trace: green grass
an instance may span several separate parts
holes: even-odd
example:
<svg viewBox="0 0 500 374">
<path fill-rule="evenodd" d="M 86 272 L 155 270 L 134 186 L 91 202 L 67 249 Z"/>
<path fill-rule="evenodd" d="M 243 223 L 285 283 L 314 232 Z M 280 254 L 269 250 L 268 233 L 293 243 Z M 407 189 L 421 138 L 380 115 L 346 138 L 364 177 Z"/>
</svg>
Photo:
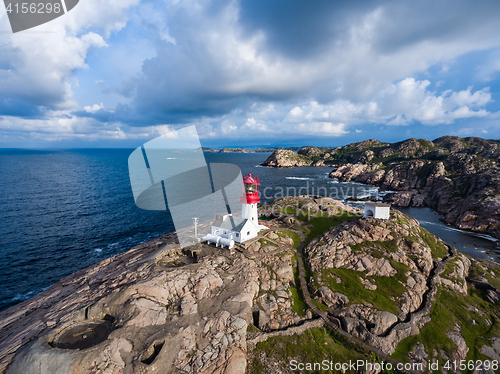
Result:
<svg viewBox="0 0 500 374">
<path fill-rule="evenodd" d="M 498 266 L 488 268 L 487 266 L 479 262 L 473 261 L 471 266 L 469 270 L 469 278 L 480 276 L 484 274 L 484 276 L 492 286 L 500 290 L 500 267 Z M 491 274 L 492 271 L 494 275 Z"/>
<path fill-rule="evenodd" d="M 464 284 L 464 280 L 463 279 L 459 279 L 451 276 L 454 271 L 457 267 L 457 266 L 456 262 L 461 259 L 457 256 L 456 258 L 452 260 L 447 263 L 445 269 L 441 274 L 440 276 L 443 278 L 447 278 L 462 285 Z"/>
<path fill-rule="evenodd" d="M 447 247 L 440 242 L 439 242 L 437 238 L 425 229 L 424 228 L 420 228 L 420 236 L 429 247 L 430 247 L 433 259 L 434 258 L 441 258 L 445 257 L 448 253 L 448 251 Z"/>
<path fill-rule="evenodd" d="M 397 252 L 398 248 L 396 240 L 390 241 L 367 241 L 351 246 L 352 251 L 355 252 L 359 251 L 362 249 L 366 249 L 375 248 L 372 251 L 373 256 L 378 258 L 382 256 L 382 252 L 376 250 L 377 246 L 379 246 L 385 249 L 389 252 Z"/>
<path fill-rule="evenodd" d="M 404 264 L 397 262 L 393 260 L 390 260 L 391 265 L 397 272 L 396 276 L 394 277 L 400 281 L 400 282 L 405 283 L 407 282 L 407 278 L 406 273 L 409 271 L 411 271 L 410 267 Z M 386 277 L 381 277 L 384 278 Z"/>
<path fill-rule="evenodd" d="M 294 208 L 287 206 L 283 208 L 282 207 L 281 211 L 283 214 L 288 215 L 296 215 L 297 213 L 297 212 Z"/>
<path fill-rule="evenodd" d="M 258 328 L 251 324 L 250 323 L 247 327 L 247 332 L 260 332 L 260 330 Z"/>
<path fill-rule="evenodd" d="M 432 169 L 432 164 L 424 164 L 417 172 L 416 174 L 418 179 L 424 184 L 427 178 L 430 174 Z"/>
<path fill-rule="evenodd" d="M 254 358 L 251 364 L 250 371 L 251 374 L 259 374 L 264 372 L 266 368 L 259 360 L 259 353 L 264 351 L 268 358 L 281 362 L 284 368 L 289 368 L 290 362 L 293 359 L 304 363 L 308 362 L 312 363 L 316 362 L 320 363 L 324 360 L 336 362 L 346 362 L 360 360 L 367 360 L 375 363 L 374 358 L 369 355 L 365 355 L 348 348 L 335 340 L 329 332 L 324 328 L 312 328 L 300 335 L 273 337 L 264 342 L 258 343 L 253 353 Z M 331 371 L 313 370 L 307 372 L 316 373 L 331 373 Z M 354 371 L 348 371 L 345 373 L 354 373 Z"/>
<path fill-rule="evenodd" d="M 410 336 L 400 341 L 397 346 L 395 351 L 391 356 L 397 360 L 403 362 L 409 362 L 408 355 L 409 351 L 410 353 L 416 345 L 419 344 L 419 335 L 413 335 L 415 336 Z"/>
<path fill-rule="evenodd" d="M 422 327 L 419 334 L 402 340 L 398 345 L 394 354 L 394 358 L 407 361 L 407 354 L 417 344 L 424 344 L 428 353 L 442 349 L 449 355 L 457 347 L 445 333 L 453 330 L 457 323 L 461 328 L 461 333 L 467 345 L 470 349 L 467 355 L 467 360 L 483 360 L 487 358 L 479 352 L 480 347 L 487 343 L 488 339 L 500 335 L 500 322 L 493 315 L 495 306 L 483 299 L 481 292 L 475 291 L 466 296 L 440 289 L 437 294 L 430 315 L 431 321 Z M 472 306 L 486 313 L 486 317 L 482 317 L 479 313 L 467 309 Z M 487 317 L 491 322 L 490 327 L 486 322 Z M 477 325 L 471 323 L 472 318 L 476 321 Z"/>
<path fill-rule="evenodd" d="M 296 226 L 295 229 L 299 231 L 302 231 L 306 236 L 310 233 L 311 229 L 306 226 Z"/>
<path fill-rule="evenodd" d="M 294 245 L 293 243 L 293 247 L 297 249 L 300 245 L 301 241 L 301 239 L 300 235 L 295 232 L 288 230 L 284 230 L 280 232 L 275 233 L 278 235 L 283 237 L 286 236 L 287 236 L 293 239 Z"/>
<path fill-rule="evenodd" d="M 277 247 L 277 245 L 263 238 L 260 238 L 259 241 L 261 244 L 261 246 L 268 246 Z"/>
<path fill-rule="evenodd" d="M 395 216 L 396 220 L 397 223 L 401 225 L 410 225 L 409 219 L 411 218 L 402 213 L 396 210 L 393 210 L 391 213 L 393 212 Z"/>
<path fill-rule="evenodd" d="M 321 303 L 317 300 L 315 299 L 311 299 L 312 302 L 320 311 L 325 313 L 328 312 L 328 308 L 325 304 Z"/>
<path fill-rule="evenodd" d="M 289 290 L 292 294 L 292 308 L 296 314 L 300 317 L 304 317 L 306 313 L 307 307 L 301 291 L 294 287 L 289 287 Z M 299 284 L 299 288 L 300 290 L 300 286 Z"/>
<path fill-rule="evenodd" d="M 495 267 L 488 269 L 488 270 L 485 275 L 490 284 L 499 290 L 500 290 L 500 267 Z M 496 275 L 491 275 L 490 271 L 491 272 L 492 272 Z"/>
<path fill-rule="evenodd" d="M 343 211 L 342 214 L 334 216 L 328 217 L 320 217 L 311 219 L 308 223 L 313 226 L 307 234 L 306 232 L 306 245 L 310 243 L 313 239 L 321 235 L 330 228 L 338 225 L 345 221 L 349 221 L 356 217 L 351 214 L 347 212 Z M 307 220 L 301 218 L 299 217 L 302 220 Z"/>
<path fill-rule="evenodd" d="M 430 152 L 435 150 L 439 148 L 438 146 L 431 146 L 430 142 L 428 140 L 424 139 L 418 139 L 419 142 L 421 147 L 422 148 L 427 151 Z"/>
<path fill-rule="evenodd" d="M 295 287 L 289 287 L 289 289 L 292 294 L 292 309 L 296 312 L 299 317 L 304 317 L 308 308 L 304 298 L 300 283 L 297 262 L 298 264 L 298 258 L 296 253 L 294 253 L 292 259 L 294 279 Z"/>
<path fill-rule="evenodd" d="M 339 268 L 325 269 L 322 272 L 323 279 L 331 289 L 346 295 L 349 299 L 351 304 L 363 304 L 367 302 L 372 304 L 376 309 L 385 310 L 397 315 L 399 314 L 399 302 L 391 299 L 391 297 L 395 298 L 401 296 L 406 290 L 405 286 L 400 283 L 399 280 L 406 281 L 406 277 L 403 271 L 399 271 L 395 277 L 382 277 L 378 276 L 366 277 L 366 272 L 361 272 L 349 269 Z M 360 280 L 360 276 L 369 280 L 378 287 L 376 290 L 368 290 Z M 405 265 L 398 264 L 399 270 L 406 270 Z M 337 283 L 333 275 L 342 279 L 342 283 Z"/>
<path fill-rule="evenodd" d="M 374 157 L 369 163 L 369 164 L 380 163 L 387 164 L 390 162 L 405 161 L 403 160 L 406 160 L 399 155 L 397 154 L 389 156 L 380 158 L 381 157 Z"/>
</svg>

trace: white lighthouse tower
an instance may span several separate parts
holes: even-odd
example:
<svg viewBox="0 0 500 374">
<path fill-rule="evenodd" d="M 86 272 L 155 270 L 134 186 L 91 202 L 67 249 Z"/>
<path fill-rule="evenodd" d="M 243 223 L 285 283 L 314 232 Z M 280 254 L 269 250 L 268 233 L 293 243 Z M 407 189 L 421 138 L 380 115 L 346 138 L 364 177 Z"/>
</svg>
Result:
<svg viewBox="0 0 500 374">
<path fill-rule="evenodd" d="M 205 236 L 202 240 L 222 246 L 227 246 L 232 249 L 234 242 L 242 243 L 257 236 L 260 231 L 268 227 L 258 224 L 258 211 L 257 207 L 260 200 L 258 192 L 260 183 L 259 177 L 254 178 L 250 174 L 243 178 L 244 187 L 243 196 L 239 199 L 242 204 L 242 212 L 241 217 L 236 217 L 231 214 L 223 215 L 216 215 L 215 220 L 212 225 L 212 233 Z"/>
<path fill-rule="evenodd" d="M 253 178 L 251 174 L 250 174 L 243 179 L 245 189 L 244 194 L 240 199 L 243 205 L 242 208 L 242 218 L 247 219 L 251 222 L 258 226 L 258 217 L 257 204 L 261 201 L 258 193 L 260 182 L 259 177 Z"/>
</svg>

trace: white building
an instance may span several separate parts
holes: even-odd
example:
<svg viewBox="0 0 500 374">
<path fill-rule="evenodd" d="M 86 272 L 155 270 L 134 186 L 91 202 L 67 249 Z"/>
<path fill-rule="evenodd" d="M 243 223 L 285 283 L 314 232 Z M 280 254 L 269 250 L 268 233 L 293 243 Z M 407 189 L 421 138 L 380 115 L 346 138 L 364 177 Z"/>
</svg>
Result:
<svg viewBox="0 0 500 374">
<path fill-rule="evenodd" d="M 390 215 L 390 204 L 387 204 L 375 202 L 366 202 L 364 205 L 364 216 L 362 217 L 371 217 L 379 219 L 389 219 Z"/>
<path fill-rule="evenodd" d="M 241 243 L 256 237 L 260 231 L 268 227 L 259 224 L 258 219 L 258 204 L 260 200 L 258 193 L 260 182 L 259 177 L 253 178 L 250 173 L 243 181 L 244 185 L 244 195 L 239 199 L 242 203 L 242 217 L 236 217 L 231 214 L 223 215 L 216 215 L 215 220 L 212 224 L 211 230 L 211 234 L 205 236 L 202 239 L 210 243 L 223 246 L 233 247 L 235 242 Z"/>
<path fill-rule="evenodd" d="M 212 225 L 212 235 L 220 236 L 224 238 L 230 239 L 240 243 L 253 238 L 257 236 L 258 232 L 260 231 L 258 222 L 256 226 L 253 222 L 246 218 L 234 217 L 228 214 L 223 216 L 217 215 L 215 220 Z"/>
</svg>

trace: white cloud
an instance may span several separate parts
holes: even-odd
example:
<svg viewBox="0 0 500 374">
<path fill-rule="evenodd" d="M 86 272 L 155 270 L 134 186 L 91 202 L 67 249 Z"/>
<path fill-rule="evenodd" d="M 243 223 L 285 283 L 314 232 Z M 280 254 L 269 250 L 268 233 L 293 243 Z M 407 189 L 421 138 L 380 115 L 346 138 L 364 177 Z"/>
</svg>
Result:
<svg viewBox="0 0 500 374">
<path fill-rule="evenodd" d="M 0 65 L 0 98 L 7 97 L 13 100 L 18 100 L 36 106 L 60 109 L 74 109 L 78 106 L 73 97 L 73 90 L 78 84 L 73 75 L 76 69 L 87 69 L 86 59 L 88 52 L 93 48 L 102 48 L 108 46 L 100 32 L 106 37 L 114 30 L 120 30 L 125 24 L 127 19 L 125 10 L 131 6 L 137 4 L 140 0 L 86 0 L 80 2 L 73 10 L 55 20 L 27 31 L 14 34 L 3 34 L 0 40 L 0 49 L 1 59 L 9 68 L 4 70 Z M 5 12 L 0 12 L 0 24 L 5 29 L 10 28 Z M 88 33 L 89 29 L 96 30 Z"/>
<path fill-rule="evenodd" d="M 458 92 L 446 91 L 439 95 L 426 89 L 430 86 L 429 80 L 417 81 L 413 78 L 407 78 L 401 81 L 391 85 L 382 91 L 373 101 L 357 103 L 345 100 L 337 100 L 328 104 L 320 104 L 314 101 L 301 107 L 295 106 L 286 116 L 283 122 L 294 123 L 306 121 L 312 123 L 318 121 L 330 121 L 334 123 L 343 123 L 348 126 L 357 124 L 380 123 L 391 125 L 407 125 L 413 121 L 418 121 L 426 125 L 449 124 L 458 119 L 477 117 L 486 117 L 489 113 L 483 107 L 492 101 L 491 95 L 488 88 L 472 92 L 472 87 Z"/>
<path fill-rule="evenodd" d="M 84 110 L 89 113 L 94 113 L 104 108 L 104 106 L 101 102 L 100 106 L 99 104 L 95 104 L 92 106 L 86 106 L 85 105 Z"/>
<path fill-rule="evenodd" d="M 341 123 L 335 124 L 327 122 L 312 122 L 308 123 L 302 123 L 297 125 L 293 127 L 293 130 L 297 131 L 302 134 L 306 135 L 327 136 L 331 136 L 335 137 L 347 134 L 349 131 L 346 130 L 345 124 Z"/>
<path fill-rule="evenodd" d="M 458 119 L 477 117 L 484 117 L 489 114 L 483 107 L 492 101 L 491 95 L 488 88 L 472 92 L 472 87 L 469 87 L 465 90 L 454 92 L 448 90 L 439 95 L 426 89 L 430 84 L 429 80 L 417 81 L 413 78 L 406 78 L 383 91 L 379 99 L 379 106 L 380 110 L 378 116 L 382 120 L 385 118 L 391 118 L 388 124 L 395 125 L 407 124 L 415 120 L 427 125 L 445 124 L 449 124 Z"/>
<path fill-rule="evenodd" d="M 322 11 L 308 24 L 301 24 L 305 18 L 284 14 L 302 34 L 312 33 L 310 39 L 292 40 L 292 48 L 285 48 L 289 30 L 281 17 L 267 24 L 258 23 L 267 15 L 263 12 L 248 21 L 259 25 L 252 28 L 245 23 L 247 4 L 232 0 L 216 5 L 207 1 L 82 0 L 75 9 L 66 15 L 35 30 L 55 33 L 23 33 L 7 35 L 0 40 L 0 116 L 2 99 L 17 100 L 41 111 L 45 119 L 6 120 L 2 131 L 14 131 L 14 122 L 18 130 L 45 136 L 51 133 L 66 137 L 139 137 L 173 129 L 164 124 L 197 124 L 204 137 L 212 138 L 330 136 L 342 136 L 367 124 L 405 125 L 418 122 L 428 125 L 449 124 L 459 119 L 492 117 L 485 107 L 493 101 L 489 89 L 435 92 L 430 90 L 430 81 L 411 78 L 435 65 L 443 71 L 452 69 L 456 58 L 465 54 L 499 47 L 498 28 L 500 16 L 484 7 L 459 5 L 451 11 L 433 8 L 433 4 L 381 2 L 374 6 L 355 6 L 344 15 L 342 5 L 336 4 L 326 19 Z M 128 98 L 120 101 L 130 105 L 121 112 L 107 101 L 88 92 L 85 102 L 75 93 L 79 84 L 74 73 L 83 69 L 91 70 L 117 65 L 115 77 L 90 75 L 96 92 Z M 94 66 L 88 66 L 91 50 L 116 46 L 116 40 L 127 36 L 126 46 L 105 61 L 93 59 Z M 84 115 L 112 111 L 121 122 L 101 123 L 94 119 L 72 117 L 69 112 L 83 108 Z M 146 40 L 153 46 L 146 52 L 138 53 L 136 47 Z M 483 76 L 490 77 L 499 69 L 493 63 Z M 315 34 L 311 31 L 319 21 L 327 25 Z M 467 21 L 457 27 L 456 14 L 464 16 Z M 6 15 L 0 11 L 0 24 L 7 25 Z M 307 49 L 311 40 L 318 43 L 316 50 Z M 132 128 L 132 120 L 145 128 Z M 435 86 L 439 88 L 444 85 L 440 80 Z M 128 21 L 134 24 L 127 29 Z"/>
</svg>

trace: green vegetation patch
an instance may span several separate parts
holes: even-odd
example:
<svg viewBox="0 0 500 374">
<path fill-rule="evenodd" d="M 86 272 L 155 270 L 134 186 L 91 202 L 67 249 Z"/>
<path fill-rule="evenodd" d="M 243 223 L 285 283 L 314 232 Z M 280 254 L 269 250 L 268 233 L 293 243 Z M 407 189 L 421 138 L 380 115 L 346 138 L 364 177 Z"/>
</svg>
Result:
<svg viewBox="0 0 500 374">
<path fill-rule="evenodd" d="M 430 174 L 432 170 L 432 165 L 430 162 L 429 164 L 425 164 L 418 170 L 416 174 L 418 178 L 422 183 L 425 182 L 425 181 Z"/>
<path fill-rule="evenodd" d="M 469 278 L 480 276 L 484 276 L 492 286 L 500 290 L 500 266 L 495 266 L 491 267 L 491 263 L 487 266 L 476 260 L 473 260 L 471 266 L 469 270 Z"/>
<path fill-rule="evenodd" d="M 446 278 L 455 282 L 457 282 L 463 285 L 465 280 L 453 277 L 452 276 L 453 272 L 457 269 L 458 265 L 457 266 L 457 261 L 461 260 L 458 256 L 457 257 L 453 259 L 447 263 L 444 271 L 439 275 L 443 278 Z"/>
<path fill-rule="evenodd" d="M 331 156 L 330 160 L 335 161 L 349 162 L 353 162 L 356 156 L 362 152 L 357 152 L 355 147 L 353 146 L 346 146 L 344 147 L 338 148 L 338 150 Z"/>
<path fill-rule="evenodd" d="M 389 241 L 367 241 L 351 246 L 352 252 L 357 252 L 363 249 L 367 249 L 381 247 L 385 249 L 389 252 L 398 252 L 398 247 L 396 239 Z M 377 258 L 381 257 L 382 252 L 374 250 L 372 250 L 373 257 L 377 257 Z"/>
<path fill-rule="evenodd" d="M 401 303 L 397 299 L 406 291 L 406 287 L 400 283 L 400 279 L 406 281 L 405 272 L 399 271 L 395 277 L 387 277 L 373 276 L 367 277 L 365 271 L 362 272 L 350 269 L 338 268 L 332 269 L 324 269 L 322 272 L 322 280 L 333 290 L 346 295 L 349 299 L 351 304 L 360 304 L 371 303 L 376 309 L 388 311 L 397 315 L 399 314 L 399 307 Z M 365 287 L 359 277 L 365 278 L 377 286 L 377 290 L 370 290 Z M 342 279 L 342 283 L 337 283 L 336 276 Z M 407 270 L 403 268 L 398 266 L 402 270 Z"/>
<path fill-rule="evenodd" d="M 434 145 L 434 147 L 429 140 L 423 139 L 418 139 L 419 144 L 420 142 L 420 147 L 425 150 L 429 151 L 433 151 L 438 149 L 439 147 Z"/>
<path fill-rule="evenodd" d="M 430 355 L 435 349 L 439 352 L 442 348 L 449 356 L 457 347 L 446 334 L 454 329 L 456 324 L 460 325 L 462 335 L 467 345 L 470 349 L 467 355 L 467 360 L 484 360 L 488 358 L 479 352 L 480 347 L 488 343 L 489 339 L 500 334 L 500 321 L 494 316 L 495 306 L 484 299 L 481 291 L 473 291 L 467 296 L 449 292 L 441 287 L 437 294 L 430 314 L 431 320 L 426 325 L 422 327 L 419 334 L 402 340 L 397 347 L 393 357 L 402 361 L 408 361 L 407 354 L 418 344 L 423 344 Z"/>
<path fill-rule="evenodd" d="M 289 290 L 292 294 L 292 308 L 296 314 L 300 317 L 304 317 L 306 313 L 307 308 L 307 304 L 306 304 L 300 288 L 300 284 L 299 283 L 298 288 L 294 287 L 289 287 Z"/>
<path fill-rule="evenodd" d="M 295 229 L 303 232 L 306 236 L 310 233 L 311 229 L 309 227 L 305 226 L 296 226 Z"/>
<path fill-rule="evenodd" d="M 339 225 L 343 222 L 352 220 L 353 218 L 358 217 L 350 213 L 345 211 L 341 211 L 339 215 L 328 217 L 320 217 L 311 219 L 308 223 L 313 226 L 307 234 L 306 232 L 306 245 L 310 243 L 313 239 L 319 236 L 325 232 L 332 227 Z M 299 219 L 303 220 L 307 220 L 307 218 L 299 217 Z"/>
<path fill-rule="evenodd" d="M 433 259 L 434 258 L 443 258 L 448 254 L 448 250 L 446 246 L 440 242 L 437 238 L 424 228 L 420 228 L 420 236 L 429 247 L 430 247 Z"/>
<path fill-rule="evenodd" d="M 304 298 L 300 283 L 299 277 L 298 266 L 298 258 L 296 252 L 292 258 L 292 263 L 294 278 L 295 287 L 289 287 L 289 290 L 292 294 L 292 308 L 299 317 L 304 317 L 308 308 Z"/>
<path fill-rule="evenodd" d="M 390 156 L 379 158 L 381 157 L 375 157 L 371 160 L 370 160 L 369 164 L 380 163 L 381 163 L 387 166 L 388 163 L 391 162 L 396 162 L 406 160 L 397 154 L 395 154 Z"/>
<path fill-rule="evenodd" d="M 288 237 L 292 238 L 294 243 L 293 246 L 293 247 L 297 249 L 300 245 L 301 241 L 301 239 L 300 235 L 293 231 L 287 230 L 282 230 L 284 231 L 277 232 L 275 233 L 279 236 L 284 237 Z"/>
<path fill-rule="evenodd" d="M 260 332 L 260 330 L 258 328 L 251 324 L 250 323 L 247 327 L 247 332 L 251 333 L 254 332 Z"/>
<path fill-rule="evenodd" d="M 493 268 L 489 268 L 485 275 L 485 276 L 491 285 L 500 290 L 500 267 L 491 267 Z"/>
<path fill-rule="evenodd" d="M 334 339 L 327 329 L 323 328 L 312 328 L 299 335 L 273 337 L 264 342 L 259 342 L 253 352 L 254 359 L 252 361 L 250 369 L 250 374 L 259 374 L 264 372 L 267 368 L 260 362 L 259 357 L 260 352 L 265 352 L 268 358 L 274 360 L 281 362 L 284 368 L 289 368 L 290 360 L 296 360 L 303 363 L 312 363 L 316 362 L 320 363 L 324 360 L 336 362 L 346 362 L 360 360 L 375 361 L 371 355 L 365 355 L 348 348 Z M 309 372 L 314 373 L 332 373 L 336 371 L 325 370 L 325 371 L 318 368 Z M 346 373 L 355 373 L 355 371 L 346 371 Z"/>
<path fill-rule="evenodd" d="M 406 274 L 410 271 L 411 271 L 410 267 L 406 265 L 393 260 L 390 260 L 391 266 L 398 272 L 395 276 L 396 279 L 403 283 L 406 283 L 408 278 Z M 386 277 L 381 277 L 384 278 Z"/>
<path fill-rule="evenodd" d="M 260 242 L 262 246 L 268 246 L 277 247 L 277 245 L 263 238 L 260 238 L 259 241 Z"/>
<path fill-rule="evenodd" d="M 285 214 L 286 215 L 296 215 L 297 213 L 296 209 L 293 208 L 289 206 L 286 206 L 281 208 L 281 213 Z"/>
</svg>

